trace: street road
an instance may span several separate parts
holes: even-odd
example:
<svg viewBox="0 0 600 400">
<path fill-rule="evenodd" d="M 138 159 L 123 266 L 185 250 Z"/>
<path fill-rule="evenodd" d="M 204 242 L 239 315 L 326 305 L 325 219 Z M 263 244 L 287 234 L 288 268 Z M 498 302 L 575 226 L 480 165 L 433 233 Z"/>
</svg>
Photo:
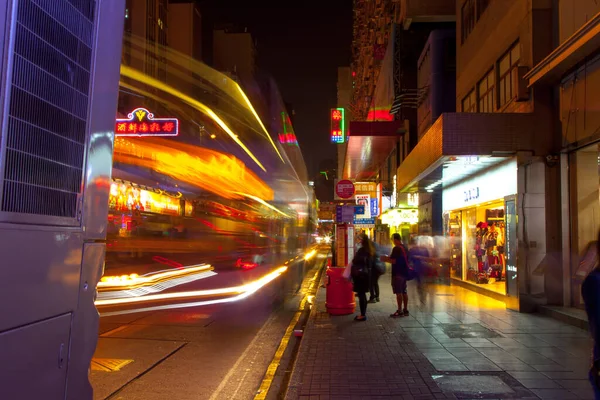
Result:
<svg viewBox="0 0 600 400">
<path fill-rule="evenodd" d="M 239 301 L 209 305 L 116 315 L 101 316 L 99 341 L 92 365 L 91 379 L 96 399 L 152 400 L 157 399 L 252 399 L 256 393 L 286 329 L 297 309 L 300 295 L 292 296 L 303 269 L 304 259 L 302 256 L 288 264 L 289 270 L 248 297 Z M 238 285 L 250 282 L 273 271 L 276 266 L 260 266 L 248 271 L 229 271 L 184 285 L 177 290 L 197 290 Z M 135 308 L 192 302 L 198 299 L 184 299 L 178 301 L 156 302 L 107 308 L 100 306 L 100 312 L 117 313 Z M 324 254 L 320 253 L 309 261 L 304 269 L 309 277 L 315 274 L 312 265 L 322 266 L 325 261 Z"/>
</svg>

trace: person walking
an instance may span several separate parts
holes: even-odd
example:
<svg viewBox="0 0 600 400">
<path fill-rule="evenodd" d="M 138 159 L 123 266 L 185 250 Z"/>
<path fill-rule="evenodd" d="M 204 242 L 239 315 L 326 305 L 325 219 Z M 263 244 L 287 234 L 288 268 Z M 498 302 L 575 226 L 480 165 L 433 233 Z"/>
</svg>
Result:
<svg viewBox="0 0 600 400">
<path fill-rule="evenodd" d="M 392 266 L 392 279 L 391 277 L 393 292 L 396 296 L 398 308 L 394 313 L 389 316 L 396 317 L 409 316 L 408 305 L 407 283 L 409 276 L 409 269 L 406 251 L 402 243 L 400 235 L 395 232 L 392 236 L 394 247 L 389 257 L 387 256 L 381 256 L 381 261 L 389 262 Z"/>
<path fill-rule="evenodd" d="M 594 262 L 595 266 L 585 279 L 582 285 L 581 291 L 584 302 L 589 324 L 589 328 L 594 342 L 594 346 L 592 354 L 592 365 L 589 374 L 589 379 L 594 391 L 595 399 L 600 400 L 600 264 L 597 259 L 600 254 L 600 232 L 598 238 L 595 244 L 590 246 L 582 262 Z"/>
<path fill-rule="evenodd" d="M 380 290 L 378 280 L 379 282 L 379 277 L 385 273 L 386 267 L 384 262 L 380 260 L 381 248 L 378 244 L 374 243 L 376 256 L 375 259 L 375 263 L 372 272 L 371 280 L 370 285 L 370 294 L 369 303 L 375 303 L 380 302 Z"/>
<path fill-rule="evenodd" d="M 370 284 L 372 276 L 375 257 L 375 249 L 372 243 L 366 235 L 363 235 L 361 241 L 361 246 L 352 261 L 351 268 L 351 275 L 353 282 L 353 289 L 357 294 L 359 299 L 360 315 L 355 317 L 355 321 L 366 321 L 367 301 L 366 293 L 370 290 Z"/>
</svg>

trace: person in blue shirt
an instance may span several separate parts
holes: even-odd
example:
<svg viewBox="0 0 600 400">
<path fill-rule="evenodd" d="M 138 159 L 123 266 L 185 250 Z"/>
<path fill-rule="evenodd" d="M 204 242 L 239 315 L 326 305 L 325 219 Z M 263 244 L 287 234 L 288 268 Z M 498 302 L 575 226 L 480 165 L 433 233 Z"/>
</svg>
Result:
<svg viewBox="0 0 600 400">
<path fill-rule="evenodd" d="M 409 316 L 408 305 L 407 283 L 409 276 L 409 268 L 408 264 L 407 253 L 402 243 L 400 234 L 394 233 L 392 236 L 394 247 L 389 257 L 385 256 L 381 256 L 381 261 L 389 262 L 392 266 L 391 270 L 392 278 L 391 277 L 393 292 L 396 296 L 398 308 L 394 313 L 389 316 L 396 317 Z"/>
<path fill-rule="evenodd" d="M 589 373 L 589 378 L 593 388 L 596 400 L 600 400 L 600 265 L 598 262 L 598 256 L 600 253 L 600 233 L 597 241 L 594 246 L 590 246 L 588 251 L 596 251 L 595 258 L 596 262 L 595 268 L 591 271 L 583 282 L 581 291 L 588 317 L 589 328 L 594 342 L 594 346 L 592 356 L 592 366 Z M 588 258 L 589 254 L 584 258 Z"/>
</svg>

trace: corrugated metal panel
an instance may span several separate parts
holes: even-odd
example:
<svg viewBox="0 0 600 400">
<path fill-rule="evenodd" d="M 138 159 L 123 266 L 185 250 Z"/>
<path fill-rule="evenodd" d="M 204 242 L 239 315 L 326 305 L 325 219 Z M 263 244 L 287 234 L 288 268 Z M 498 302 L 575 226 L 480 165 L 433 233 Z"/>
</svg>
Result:
<svg viewBox="0 0 600 400">
<path fill-rule="evenodd" d="M 78 200 L 81 192 L 86 138 L 86 121 L 88 112 L 90 73 L 92 58 L 93 24 L 95 0 L 19 0 L 15 34 L 15 43 L 7 126 L 3 194 L 0 210 L 6 212 L 73 218 L 77 216 Z"/>
</svg>

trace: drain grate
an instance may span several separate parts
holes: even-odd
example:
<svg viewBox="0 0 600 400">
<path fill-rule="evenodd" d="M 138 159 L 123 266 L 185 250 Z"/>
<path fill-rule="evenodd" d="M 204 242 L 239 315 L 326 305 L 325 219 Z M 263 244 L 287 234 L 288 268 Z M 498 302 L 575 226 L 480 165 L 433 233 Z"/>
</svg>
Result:
<svg viewBox="0 0 600 400">
<path fill-rule="evenodd" d="M 523 386 L 515 379 L 506 373 L 480 373 L 458 372 L 448 372 L 450 373 L 432 375 L 433 380 L 442 391 L 446 393 L 452 393 L 457 399 L 534 399 L 537 397 Z"/>
<path fill-rule="evenodd" d="M 485 327 L 478 323 L 472 324 L 441 324 L 440 327 L 448 337 L 453 338 L 492 338 L 503 337 L 498 333 L 490 329 Z"/>
</svg>

